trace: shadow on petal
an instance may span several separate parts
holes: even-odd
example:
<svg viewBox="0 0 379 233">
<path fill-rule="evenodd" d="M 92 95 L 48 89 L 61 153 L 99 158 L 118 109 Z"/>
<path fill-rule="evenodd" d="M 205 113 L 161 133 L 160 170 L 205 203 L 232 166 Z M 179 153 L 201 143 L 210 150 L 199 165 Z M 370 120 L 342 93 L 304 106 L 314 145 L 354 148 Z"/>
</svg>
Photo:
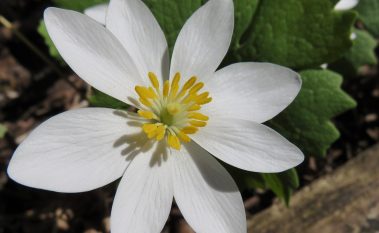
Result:
<svg viewBox="0 0 379 233">
<path fill-rule="evenodd" d="M 150 163 L 150 167 L 157 166 L 161 166 L 162 164 L 162 162 L 167 162 L 168 158 L 168 147 L 165 139 L 160 141 L 155 144 L 157 144 L 152 156 Z"/>
<path fill-rule="evenodd" d="M 117 139 L 112 146 L 116 148 L 121 147 L 125 147 L 121 152 L 122 156 L 125 156 L 126 160 L 129 161 L 133 160 L 138 154 L 142 153 L 146 153 L 151 150 L 151 160 L 149 164 L 151 167 L 156 166 L 161 166 L 164 161 L 165 163 L 168 159 L 168 152 L 166 140 L 162 140 L 158 142 L 154 140 L 149 139 L 146 135 L 142 130 L 142 124 L 147 120 L 140 118 L 137 114 L 119 110 L 115 110 L 113 114 L 123 117 L 127 120 L 126 123 L 131 127 L 137 127 L 139 132 L 135 133 L 126 134 Z"/>
<path fill-rule="evenodd" d="M 199 170 L 203 178 L 207 183 L 212 188 L 221 192 L 240 192 L 232 177 L 222 165 L 208 152 L 196 143 L 193 141 L 184 146 L 188 152 L 190 154 L 188 155 L 181 154 L 181 156 L 191 156 L 195 164 Z M 214 177 L 223 177 L 228 179 L 218 179 Z"/>
<path fill-rule="evenodd" d="M 167 48 L 164 53 L 162 57 L 161 63 L 162 75 L 163 75 L 162 79 L 163 83 L 165 80 L 169 80 L 169 67 L 170 63 L 169 56 L 169 49 Z"/>
</svg>

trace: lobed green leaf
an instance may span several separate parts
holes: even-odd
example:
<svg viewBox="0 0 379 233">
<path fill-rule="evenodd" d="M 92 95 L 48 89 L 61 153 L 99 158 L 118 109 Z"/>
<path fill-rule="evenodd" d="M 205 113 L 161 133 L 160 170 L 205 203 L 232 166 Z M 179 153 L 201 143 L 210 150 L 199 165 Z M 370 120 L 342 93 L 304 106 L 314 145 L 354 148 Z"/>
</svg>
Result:
<svg viewBox="0 0 379 233">
<path fill-rule="evenodd" d="M 377 0 L 360 0 L 358 4 L 355 9 L 359 12 L 359 17 L 363 22 L 365 26 L 375 37 L 379 37 L 379 1 Z"/>
<path fill-rule="evenodd" d="M 362 30 L 355 29 L 354 32 L 356 36 L 353 45 L 349 51 L 340 59 L 334 63 L 330 64 L 330 68 L 338 72 L 344 76 L 344 77 L 348 77 L 355 76 L 359 73 L 360 68 L 366 65 L 377 65 L 377 59 L 375 53 L 375 49 L 377 45 L 377 41 L 367 32 Z"/>
<path fill-rule="evenodd" d="M 297 189 L 299 186 L 299 179 L 297 171 L 295 169 L 291 169 L 280 173 L 263 173 L 262 175 L 263 179 L 265 182 L 266 187 L 273 191 L 276 195 L 278 197 L 284 201 L 287 205 L 289 205 L 291 194 L 292 196 L 293 191 Z"/>
<path fill-rule="evenodd" d="M 176 39 L 181 29 L 186 21 L 192 14 L 196 10 L 202 5 L 202 0 L 183 0 L 179 1 L 167 0 L 145 0 L 145 2 L 152 12 L 160 25 L 165 34 L 168 44 L 169 49 L 171 55 L 173 50 Z"/>
<path fill-rule="evenodd" d="M 235 61 L 265 61 L 274 63 L 297 69 L 302 69 L 316 66 L 335 61 L 340 57 L 353 45 L 349 38 L 352 26 L 355 20 L 356 14 L 350 11 L 337 12 L 333 10 L 336 0 L 265 0 L 259 2 L 257 9 L 248 7 L 241 10 L 250 11 L 250 15 L 255 11 L 253 19 L 246 31 L 242 41 L 234 41 L 238 45 L 232 45 L 232 47 L 240 47 L 229 56 L 238 59 Z"/>
<path fill-rule="evenodd" d="M 273 128 L 283 135 L 290 141 L 295 144 L 307 155 L 322 156 L 326 155 L 327 150 L 333 142 L 339 138 L 339 132 L 330 119 L 356 106 L 356 102 L 347 94 L 341 89 L 342 77 L 338 74 L 328 70 L 307 70 L 300 73 L 303 82 L 301 91 L 298 96 L 290 106 L 268 123 Z"/>
</svg>

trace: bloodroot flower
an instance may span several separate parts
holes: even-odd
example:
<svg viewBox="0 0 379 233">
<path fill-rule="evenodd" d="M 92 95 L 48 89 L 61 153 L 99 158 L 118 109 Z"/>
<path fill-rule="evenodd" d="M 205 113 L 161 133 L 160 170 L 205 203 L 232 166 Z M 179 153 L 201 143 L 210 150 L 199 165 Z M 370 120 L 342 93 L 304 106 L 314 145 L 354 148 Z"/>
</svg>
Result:
<svg viewBox="0 0 379 233">
<path fill-rule="evenodd" d="M 59 192 L 81 192 L 96 189 L 122 177 L 114 201 L 111 216 L 111 229 L 113 233 L 159 233 L 167 220 L 174 197 L 184 217 L 197 233 L 246 233 L 246 218 L 241 196 L 233 179 L 214 157 L 237 168 L 257 172 L 280 172 L 298 165 L 304 159 L 301 151 L 276 132 L 261 123 L 271 119 L 291 103 L 300 90 L 301 84 L 298 74 L 284 67 L 267 63 L 236 63 L 216 71 L 227 51 L 232 37 L 234 18 L 233 0 L 210 0 L 195 12 L 187 21 L 178 36 L 170 64 L 167 43 L 162 31 L 149 9 L 139 0 L 111 0 L 107 13 L 105 26 L 83 14 L 72 11 L 54 8 L 46 9 L 44 17 L 49 34 L 63 58 L 80 77 L 97 89 L 137 108 L 139 113 L 103 108 L 87 108 L 68 111 L 51 118 L 36 128 L 16 150 L 9 165 L 8 173 L 12 179 L 27 186 Z"/>
<path fill-rule="evenodd" d="M 349 10 L 355 7 L 359 2 L 359 0 L 340 0 L 340 2 L 339 0 L 335 6 L 335 10 Z"/>
</svg>

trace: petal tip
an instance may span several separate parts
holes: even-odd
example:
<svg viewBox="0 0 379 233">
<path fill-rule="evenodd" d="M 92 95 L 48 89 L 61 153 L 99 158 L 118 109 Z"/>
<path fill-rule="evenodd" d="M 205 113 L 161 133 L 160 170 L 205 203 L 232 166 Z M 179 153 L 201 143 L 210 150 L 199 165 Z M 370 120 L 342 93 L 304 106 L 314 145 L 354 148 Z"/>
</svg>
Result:
<svg viewBox="0 0 379 233">
<path fill-rule="evenodd" d="M 290 158 L 288 163 L 287 166 L 283 166 L 283 167 L 277 169 L 277 170 L 271 172 L 273 172 L 278 173 L 283 172 L 296 167 L 302 163 L 304 161 L 305 157 L 303 153 L 297 146 L 293 145 L 294 149 L 292 158 Z"/>
<path fill-rule="evenodd" d="M 13 180 L 16 180 L 15 177 L 14 167 L 13 164 L 12 160 L 11 160 L 8 165 L 7 170 L 7 174 L 9 177 L 10 178 Z"/>
<path fill-rule="evenodd" d="M 53 15 L 55 10 L 56 11 L 60 8 L 53 7 L 49 7 L 45 9 L 43 15 L 44 20 L 49 19 L 47 18 L 51 17 L 52 13 Z"/>
<path fill-rule="evenodd" d="M 298 85 L 298 92 L 300 92 L 302 85 L 302 81 L 301 77 L 299 73 L 293 71 L 295 74 L 295 79 Z"/>
</svg>

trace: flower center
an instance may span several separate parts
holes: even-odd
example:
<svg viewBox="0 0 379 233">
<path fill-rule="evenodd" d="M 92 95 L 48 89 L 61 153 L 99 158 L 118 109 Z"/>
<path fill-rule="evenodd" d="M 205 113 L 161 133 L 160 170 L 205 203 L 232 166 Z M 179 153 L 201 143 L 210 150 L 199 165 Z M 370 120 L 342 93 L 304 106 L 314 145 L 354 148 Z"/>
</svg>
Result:
<svg viewBox="0 0 379 233">
<path fill-rule="evenodd" d="M 205 127 L 209 118 L 199 112 L 202 106 L 208 103 L 213 99 L 209 96 L 209 92 L 198 93 L 205 85 L 201 82 L 197 82 L 197 77 L 193 76 L 185 82 L 181 89 L 179 89 L 179 84 L 181 77 L 180 73 L 176 73 L 171 83 L 166 79 L 161 91 L 157 77 L 154 73 L 150 72 L 148 75 L 151 83 L 150 87 L 136 86 L 135 89 L 140 98 L 139 100 L 143 107 L 137 113 L 142 117 L 150 121 L 147 123 L 143 124 L 142 128 L 150 140 L 151 139 L 159 140 L 166 139 L 169 146 L 175 149 L 180 150 L 182 142 L 187 142 L 192 141 L 188 135 L 196 133 L 200 127 Z"/>
</svg>

